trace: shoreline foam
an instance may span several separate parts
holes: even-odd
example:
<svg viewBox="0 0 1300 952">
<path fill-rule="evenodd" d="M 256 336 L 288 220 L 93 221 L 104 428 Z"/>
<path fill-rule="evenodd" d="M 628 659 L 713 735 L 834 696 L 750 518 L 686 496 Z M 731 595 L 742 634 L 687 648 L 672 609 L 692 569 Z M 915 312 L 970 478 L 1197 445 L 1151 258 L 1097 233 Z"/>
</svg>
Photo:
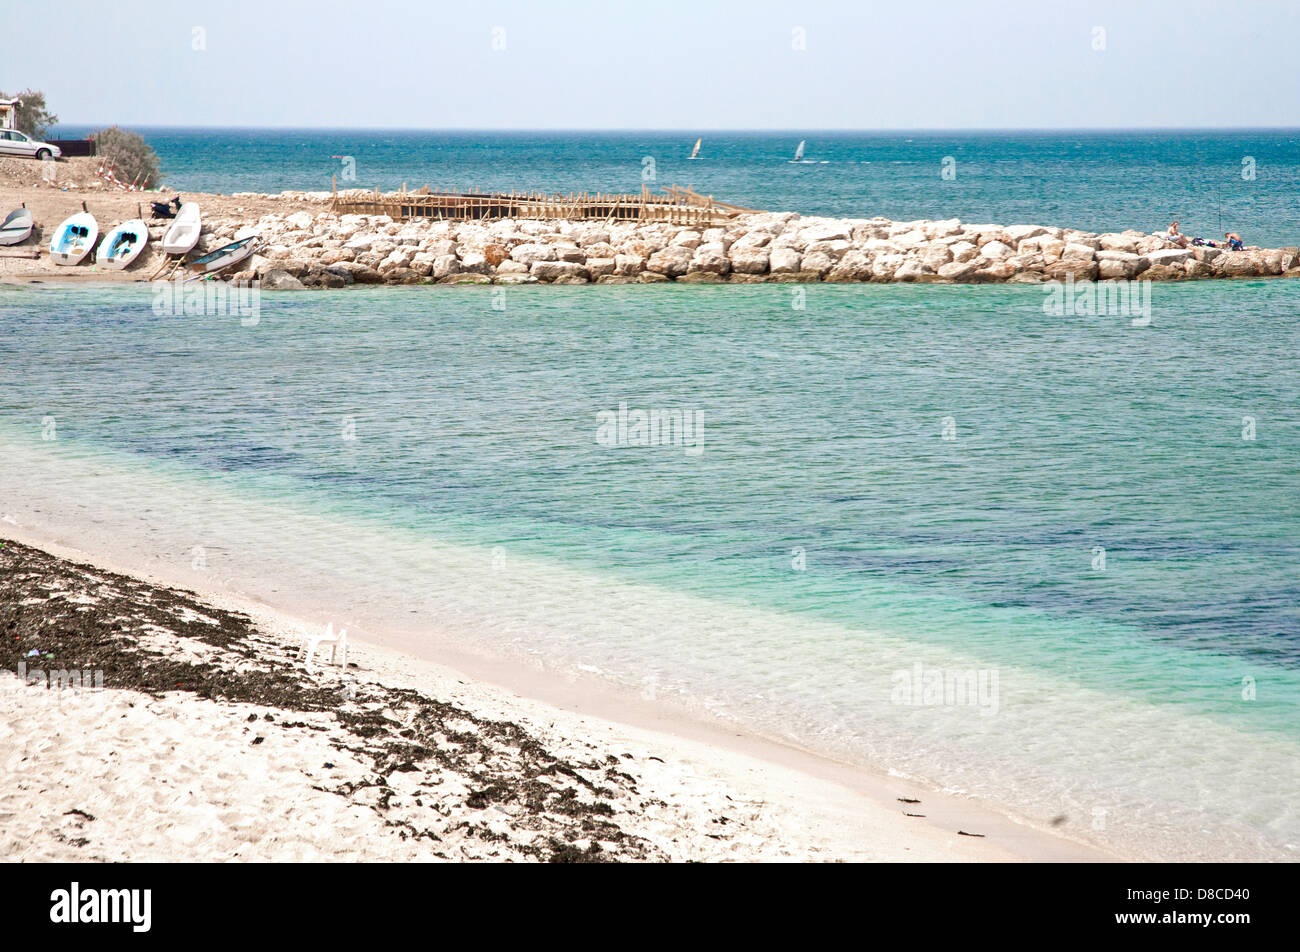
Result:
<svg viewBox="0 0 1300 952">
<path fill-rule="evenodd" d="M 936 792 L 903 780 L 880 776 L 759 738 L 679 720 L 649 704 L 632 711 L 623 698 L 613 702 L 617 720 L 604 717 L 612 699 L 594 697 L 587 685 L 553 685 L 552 697 L 535 702 L 485 680 L 467 683 L 458 670 L 373 644 L 354 643 L 351 660 L 360 660 L 364 676 L 386 687 L 424 691 L 444 700 L 448 697 L 477 714 L 520 724 L 553 747 L 560 743 L 572 755 L 589 743 L 623 761 L 624 747 L 648 751 L 637 766 L 654 765 L 651 771 L 637 775 L 641 790 L 686 791 L 663 799 L 682 815 L 675 819 L 644 815 L 625 806 L 616 813 L 630 835 L 644 839 L 659 851 L 625 858 L 713 859 L 1032 860 L 1112 860 L 1120 857 L 1051 832 L 1031 827 L 965 799 Z M 314 627 L 299 619 L 225 593 L 209 592 L 201 597 L 221 611 L 248 612 L 259 632 L 288 652 L 298 643 L 299 633 Z M 161 702 L 169 720 L 197 718 L 199 733 L 213 745 L 212 718 L 230 723 L 231 714 L 182 703 L 169 691 Z M 709 808 L 744 801 L 756 807 L 752 815 L 724 838 L 702 826 Z M 5 524 L 0 535 L 42 548 L 62 559 L 85 559 L 86 555 Z M 284 796 L 293 796 L 306 782 L 294 753 L 278 767 Z M 903 812 L 921 809 L 896 802 L 899 797 L 924 801 L 925 819 L 903 817 Z M 38 745 L 49 736 L 46 730 L 25 728 L 25 743 Z M 157 855 L 120 844 L 120 859 Z M 238 744 L 234 750 L 211 749 L 203 755 L 220 759 L 245 750 Z M 89 562 L 104 571 L 121 572 L 120 568 L 95 557 Z M 300 849 L 319 856 L 324 842 L 314 840 Z M 43 858 L 71 857 L 79 853 L 52 848 Z M 24 709 L 10 705 L 8 721 L 21 720 Z M 957 835 L 957 829 L 985 833 L 984 839 Z M 82 723 L 78 729 L 92 730 L 104 720 Z M 95 808 L 73 805 L 94 814 Z"/>
</svg>

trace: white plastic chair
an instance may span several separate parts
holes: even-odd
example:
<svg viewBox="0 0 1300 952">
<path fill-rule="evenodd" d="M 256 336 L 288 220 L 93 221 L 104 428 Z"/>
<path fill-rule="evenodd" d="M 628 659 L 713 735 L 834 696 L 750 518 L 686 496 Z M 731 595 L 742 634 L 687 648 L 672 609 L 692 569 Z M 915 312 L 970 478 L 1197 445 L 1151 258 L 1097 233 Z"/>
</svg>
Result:
<svg viewBox="0 0 1300 952">
<path fill-rule="evenodd" d="M 330 664 L 337 664 L 346 669 L 347 665 L 347 629 L 341 629 L 336 636 L 333 631 L 333 624 L 331 620 L 323 634 L 305 636 L 304 651 L 304 663 L 309 668 L 318 649 L 325 647 L 330 648 L 329 659 Z"/>
</svg>

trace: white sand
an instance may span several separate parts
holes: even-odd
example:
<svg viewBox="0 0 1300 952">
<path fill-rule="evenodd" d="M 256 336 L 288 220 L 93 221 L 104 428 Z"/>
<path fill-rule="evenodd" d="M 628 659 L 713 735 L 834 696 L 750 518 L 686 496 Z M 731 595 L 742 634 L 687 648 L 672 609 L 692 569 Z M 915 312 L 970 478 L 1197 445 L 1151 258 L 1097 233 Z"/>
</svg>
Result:
<svg viewBox="0 0 1300 952">
<path fill-rule="evenodd" d="M 517 807 L 474 809 L 463 802 L 474 781 L 436 766 L 391 775 L 393 795 L 384 808 L 366 799 L 376 788 L 346 797 L 331 791 L 374 775 L 372 763 L 337 746 L 348 738 L 333 717 L 208 700 L 180 691 L 158 699 L 131 690 L 43 691 L 0 674 L 0 758 L 6 777 L 0 788 L 0 860 L 115 860 L 525 859 L 548 831 Z M 616 764 L 633 782 L 615 791 L 613 820 L 625 833 L 649 842 L 648 858 L 680 860 L 873 860 L 908 861 L 1102 860 L 1119 858 L 1047 830 L 1035 829 L 979 804 L 749 737 L 627 709 L 629 715 L 656 725 L 654 731 L 581 712 L 601 709 L 602 699 L 553 695 L 563 706 L 532 700 L 443 665 L 353 640 L 350 655 L 359 682 L 413 689 L 482 717 L 518 723 L 558 758 Z M 287 656 L 313 626 L 275 610 L 218 592 L 199 593 L 213 605 L 250 614 L 268 640 L 267 651 Z M 4 524 L 0 534 L 83 563 L 167 583 L 27 534 L 21 527 Z M 437 834 L 438 840 L 406 836 L 405 825 Z M 340 676 L 339 668 L 321 668 L 317 676 L 328 683 Z M 286 727 L 284 721 L 313 723 L 323 730 Z M 985 839 L 958 835 L 958 829 L 986 834 Z"/>
</svg>

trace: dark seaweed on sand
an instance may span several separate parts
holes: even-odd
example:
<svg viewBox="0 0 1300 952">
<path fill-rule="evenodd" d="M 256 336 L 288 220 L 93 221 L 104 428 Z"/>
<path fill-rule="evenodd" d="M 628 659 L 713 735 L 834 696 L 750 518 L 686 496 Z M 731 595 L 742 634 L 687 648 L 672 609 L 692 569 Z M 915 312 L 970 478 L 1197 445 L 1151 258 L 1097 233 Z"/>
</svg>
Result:
<svg viewBox="0 0 1300 952">
<path fill-rule="evenodd" d="M 633 776 L 597 762 L 574 762 L 554 756 L 519 724 L 486 718 L 412 690 L 359 681 L 348 687 L 340 678 L 307 671 L 283 644 L 260 634 L 248 616 L 207 605 L 190 592 L 160 586 L 63 559 L 19 543 L 5 540 L 0 548 L 0 668 L 13 672 L 25 661 L 28 669 L 102 671 L 104 688 L 129 689 L 154 695 L 181 690 L 213 702 L 241 702 L 303 713 L 330 714 L 346 732 L 344 747 L 373 764 L 374 777 L 330 790 L 344 798 L 377 788 L 378 795 L 364 799 L 400 837 L 441 839 L 435 830 L 385 815 L 395 794 L 387 780 L 395 773 L 424 772 L 421 783 L 436 788 L 447 771 L 462 776 L 471 790 L 464 805 L 476 810 L 503 808 L 511 818 L 513 838 L 466 820 L 452 828 L 488 842 L 514 838 L 517 851 L 551 862 L 602 862 L 664 858 L 650 843 L 621 831 L 612 800 L 638 796 Z M 305 722 L 281 719 L 281 728 L 321 729 Z M 197 659 L 178 650 L 188 639 L 199 650 Z M 428 810 L 442 816 L 430 796 Z"/>
</svg>

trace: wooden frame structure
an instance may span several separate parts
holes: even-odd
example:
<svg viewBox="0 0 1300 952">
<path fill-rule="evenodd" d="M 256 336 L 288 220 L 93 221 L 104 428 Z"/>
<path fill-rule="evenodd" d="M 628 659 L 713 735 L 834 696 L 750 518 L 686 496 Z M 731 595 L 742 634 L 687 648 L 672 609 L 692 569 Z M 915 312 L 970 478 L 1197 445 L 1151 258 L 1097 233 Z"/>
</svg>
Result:
<svg viewBox="0 0 1300 952">
<path fill-rule="evenodd" d="M 754 210 L 722 202 L 676 185 L 664 189 L 664 194 L 652 194 L 644 185 L 640 193 L 626 194 L 592 193 L 546 194 L 538 191 L 518 192 L 457 192 L 432 190 L 427 186 L 409 193 L 404 182 L 401 191 L 386 193 L 351 190 L 339 193 L 335 179 L 331 204 L 333 210 L 341 214 L 387 215 L 395 220 L 422 218 L 462 220 L 507 218 L 624 221 L 651 221 L 707 227 L 724 223 L 742 214 L 752 214 Z"/>
</svg>

